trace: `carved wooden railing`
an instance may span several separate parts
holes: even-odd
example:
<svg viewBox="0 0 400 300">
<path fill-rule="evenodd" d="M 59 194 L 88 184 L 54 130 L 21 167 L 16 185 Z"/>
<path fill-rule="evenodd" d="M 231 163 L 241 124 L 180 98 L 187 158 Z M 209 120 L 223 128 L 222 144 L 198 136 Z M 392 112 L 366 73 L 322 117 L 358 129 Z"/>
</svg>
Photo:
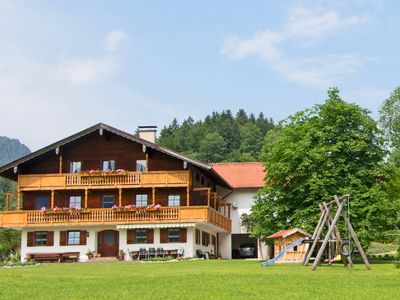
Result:
<svg viewBox="0 0 400 300">
<path fill-rule="evenodd" d="M 207 222 L 219 227 L 229 232 L 231 229 L 231 220 L 215 210 L 209 207 L 199 206 L 187 207 L 163 207 L 157 210 L 153 209 L 131 209 L 127 210 L 113 209 L 88 209 L 76 211 L 27 211 L 5 212 L 0 213 L 0 226 L 7 227 L 42 226 L 72 225 L 99 224 L 123 224 L 146 223 L 190 222 Z"/>
<path fill-rule="evenodd" d="M 179 186 L 188 185 L 190 180 L 188 171 L 161 171 L 159 172 L 126 172 L 122 174 L 75 174 L 71 173 L 63 174 L 45 174 L 23 175 L 19 175 L 18 180 L 18 184 L 21 191 L 26 190 L 51 189 L 55 189 L 95 187 L 124 186 Z"/>
</svg>

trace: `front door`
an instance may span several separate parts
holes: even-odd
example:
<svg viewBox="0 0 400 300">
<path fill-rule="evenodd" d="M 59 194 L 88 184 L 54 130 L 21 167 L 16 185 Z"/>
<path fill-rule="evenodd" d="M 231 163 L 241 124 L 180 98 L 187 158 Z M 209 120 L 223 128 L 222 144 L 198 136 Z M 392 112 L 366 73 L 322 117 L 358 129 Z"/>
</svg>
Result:
<svg viewBox="0 0 400 300">
<path fill-rule="evenodd" d="M 110 230 L 106 230 L 98 233 L 98 253 L 100 253 L 102 257 L 115 257 L 118 255 L 119 245 L 119 233 L 118 231 Z"/>
</svg>

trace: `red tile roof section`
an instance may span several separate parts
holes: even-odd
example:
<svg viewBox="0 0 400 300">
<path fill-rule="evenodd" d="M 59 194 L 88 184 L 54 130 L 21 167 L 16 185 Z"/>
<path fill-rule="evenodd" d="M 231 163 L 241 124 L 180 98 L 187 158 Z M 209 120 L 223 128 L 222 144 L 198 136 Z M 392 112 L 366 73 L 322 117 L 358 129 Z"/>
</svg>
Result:
<svg viewBox="0 0 400 300">
<path fill-rule="evenodd" d="M 263 163 L 259 162 L 237 162 L 233 163 L 217 163 L 212 165 L 212 168 L 222 177 L 234 188 L 260 188 L 264 186 L 264 179 L 265 175 Z"/>
<path fill-rule="evenodd" d="M 273 234 L 269 236 L 268 235 L 268 239 L 273 239 L 282 237 L 283 238 L 284 238 L 293 234 L 297 232 L 298 232 L 306 236 L 311 237 L 311 235 L 301 229 L 295 228 L 294 229 L 282 230 Z"/>
</svg>

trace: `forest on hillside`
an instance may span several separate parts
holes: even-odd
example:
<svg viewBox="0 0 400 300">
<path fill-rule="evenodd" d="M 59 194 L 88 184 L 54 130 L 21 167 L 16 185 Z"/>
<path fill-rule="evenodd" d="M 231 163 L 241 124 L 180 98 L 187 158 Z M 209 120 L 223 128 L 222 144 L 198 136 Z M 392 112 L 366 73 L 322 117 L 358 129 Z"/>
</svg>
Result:
<svg viewBox="0 0 400 300">
<path fill-rule="evenodd" d="M 236 162 L 255 161 L 259 161 L 259 156 L 264 143 L 264 139 L 268 131 L 274 128 L 274 123 L 272 119 L 267 117 L 261 112 L 256 116 L 252 113 L 248 114 L 241 108 L 235 115 L 229 110 L 225 110 L 221 112 L 214 112 L 201 120 L 196 121 L 190 116 L 180 123 L 175 119 L 161 130 L 158 142 L 160 145 L 184 154 L 192 158 L 208 163 L 238 161 Z"/>
</svg>

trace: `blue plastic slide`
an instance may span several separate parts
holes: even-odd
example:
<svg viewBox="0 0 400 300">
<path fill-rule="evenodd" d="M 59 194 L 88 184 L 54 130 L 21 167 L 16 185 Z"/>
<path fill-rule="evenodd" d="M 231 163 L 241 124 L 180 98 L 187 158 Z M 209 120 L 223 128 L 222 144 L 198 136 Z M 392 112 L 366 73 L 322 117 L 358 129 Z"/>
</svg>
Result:
<svg viewBox="0 0 400 300">
<path fill-rule="evenodd" d="M 276 262 L 278 260 L 288 251 L 292 249 L 296 246 L 302 243 L 304 239 L 305 238 L 300 238 L 295 242 L 287 247 L 278 254 L 278 255 L 271 259 L 262 263 L 261 266 L 264 267 L 265 267 Z"/>
</svg>

